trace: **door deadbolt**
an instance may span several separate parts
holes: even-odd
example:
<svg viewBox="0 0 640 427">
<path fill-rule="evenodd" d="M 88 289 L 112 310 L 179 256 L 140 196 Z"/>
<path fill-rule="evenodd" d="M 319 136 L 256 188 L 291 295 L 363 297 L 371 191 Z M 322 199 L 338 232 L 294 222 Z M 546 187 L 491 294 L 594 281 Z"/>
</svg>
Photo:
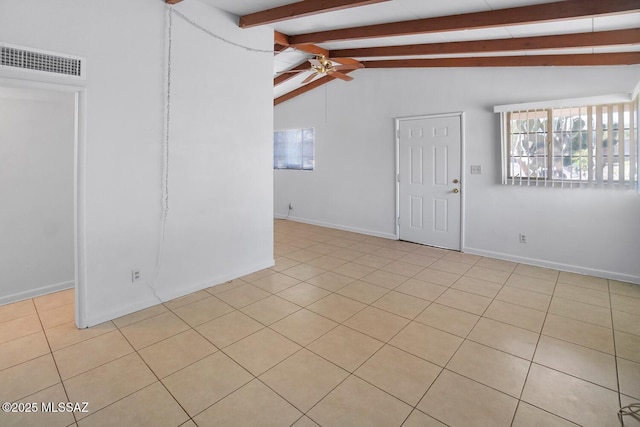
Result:
<svg viewBox="0 0 640 427">
<path fill-rule="evenodd" d="M 458 179 L 454 179 L 453 182 L 455 184 L 456 184 L 460 181 Z"/>
<path fill-rule="evenodd" d="M 455 188 L 453 189 L 453 193 L 459 193 L 459 189 Z"/>
</svg>

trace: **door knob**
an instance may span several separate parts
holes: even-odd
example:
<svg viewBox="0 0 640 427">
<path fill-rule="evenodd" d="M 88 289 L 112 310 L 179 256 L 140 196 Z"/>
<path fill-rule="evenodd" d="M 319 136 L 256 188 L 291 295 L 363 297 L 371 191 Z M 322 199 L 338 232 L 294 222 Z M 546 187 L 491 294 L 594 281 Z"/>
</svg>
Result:
<svg viewBox="0 0 640 427">
<path fill-rule="evenodd" d="M 455 184 L 456 184 L 460 181 L 458 179 L 454 179 L 453 182 Z"/>
<path fill-rule="evenodd" d="M 453 189 L 453 193 L 459 193 L 459 189 L 455 188 Z"/>
</svg>

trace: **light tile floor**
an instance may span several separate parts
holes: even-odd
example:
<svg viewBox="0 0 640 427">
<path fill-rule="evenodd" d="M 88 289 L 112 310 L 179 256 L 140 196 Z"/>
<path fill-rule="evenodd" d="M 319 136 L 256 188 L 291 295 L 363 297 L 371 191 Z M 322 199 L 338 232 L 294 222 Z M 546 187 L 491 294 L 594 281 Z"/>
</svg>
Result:
<svg viewBox="0 0 640 427">
<path fill-rule="evenodd" d="M 37 403 L 38 413 L 0 413 L 1 426 L 338 426 L 586 426 L 603 427 L 620 425 L 616 414 L 619 406 L 640 400 L 640 286 L 491 259 L 281 220 L 275 222 L 276 266 L 82 331 L 73 324 L 73 291 L 65 291 L 0 307 L 0 402 Z M 39 402 L 89 402 L 88 413 L 42 413 Z M 627 427 L 640 423 L 627 418 Z"/>
</svg>

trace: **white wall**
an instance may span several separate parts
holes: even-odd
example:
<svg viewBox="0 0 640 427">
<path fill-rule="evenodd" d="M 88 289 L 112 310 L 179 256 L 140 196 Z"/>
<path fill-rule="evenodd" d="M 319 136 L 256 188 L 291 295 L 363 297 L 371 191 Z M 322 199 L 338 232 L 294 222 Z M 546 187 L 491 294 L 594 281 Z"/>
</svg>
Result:
<svg viewBox="0 0 640 427">
<path fill-rule="evenodd" d="M 295 206 L 290 216 L 300 220 L 391 237 L 395 234 L 395 183 L 394 118 L 410 116 L 463 111 L 465 115 L 466 147 L 465 179 L 466 216 L 463 251 L 636 282 L 640 282 L 640 265 L 636 259 L 640 249 L 640 198 L 635 191 L 605 191 L 597 189 L 511 188 L 500 184 L 500 141 L 499 116 L 491 112 L 494 105 L 625 92 L 631 92 L 637 82 L 640 66 L 629 67 L 453 69 L 361 70 L 355 73 L 353 82 L 337 81 L 279 105 L 275 110 L 275 129 L 316 127 L 316 172 L 275 171 L 274 211 L 276 216 L 286 215 L 289 201 Z M 469 175 L 469 165 L 481 165 L 483 174 Z M 528 244 L 518 244 L 518 233 L 527 234 Z"/>
<path fill-rule="evenodd" d="M 158 303 L 150 287 L 163 299 L 181 295 L 272 265 L 272 175 L 271 171 L 272 111 L 271 100 L 272 55 L 246 51 L 211 37 L 174 17 L 171 122 L 168 187 L 170 208 L 158 277 L 154 276 L 159 247 L 164 181 L 162 173 L 166 62 L 166 5 L 160 0 L 115 0 L 106 2 L 29 0 L 3 3 L 0 18 L 0 41 L 87 57 L 86 106 L 86 142 L 82 159 L 86 189 L 84 201 L 86 244 L 86 303 L 83 308 L 88 326 Z M 175 8 L 227 40 L 262 49 L 272 49 L 272 33 L 267 29 L 239 30 L 233 17 L 195 0 L 188 0 Z M 129 272 L 134 268 L 140 268 L 143 280 L 132 285 Z"/>
<path fill-rule="evenodd" d="M 0 237 L 0 304 L 11 302 L 74 286 L 73 172 L 75 115 L 73 94 L 36 90 L 0 88 Z"/>
</svg>

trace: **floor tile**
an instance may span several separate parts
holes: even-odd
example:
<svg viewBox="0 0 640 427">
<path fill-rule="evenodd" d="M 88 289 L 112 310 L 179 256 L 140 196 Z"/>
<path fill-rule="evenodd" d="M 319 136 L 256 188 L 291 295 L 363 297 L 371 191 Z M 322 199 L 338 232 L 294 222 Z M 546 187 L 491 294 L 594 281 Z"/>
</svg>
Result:
<svg viewBox="0 0 640 427">
<path fill-rule="evenodd" d="M 234 360 L 254 375 L 259 375 L 261 374 L 300 349 L 299 345 L 277 333 L 267 328 L 265 328 L 235 343 L 224 349 L 225 353 Z"/>
<path fill-rule="evenodd" d="M 228 304 L 236 308 L 241 308 L 264 298 L 268 297 L 271 294 L 263 290 L 250 284 L 247 284 L 242 286 L 233 288 L 227 291 L 215 295 Z"/>
<path fill-rule="evenodd" d="M 343 322 L 361 310 L 366 307 L 366 305 L 352 299 L 336 294 L 332 294 L 308 306 L 307 309 L 335 321 L 339 323 Z"/>
<path fill-rule="evenodd" d="M 610 306 L 609 296 L 608 292 L 583 288 L 563 283 L 558 283 L 555 289 L 554 296 L 598 306 L 603 307 L 608 309 Z"/>
<path fill-rule="evenodd" d="M 456 282 L 461 276 L 460 274 L 456 274 L 433 269 L 431 268 L 427 268 L 413 277 L 416 279 L 443 286 L 449 286 Z"/>
<path fill-rule="evenodd" d="M 518 288 L 509 286 L 505 286 L 497 295 L 495 299 L 507 302 L 542 311 L 547 311 L 551 300 L 551 296 L 536 292 L 528 291 Z"/>
<path fill-rule="evenodd" d="M 373 306 L 392 313 L 409 319 L 413 319 L 427 307 L 431 302 L 413 296 L 394 291 L 390 291 L 372 304 Z"/>
<path fill-rule="evenodd" d="M 612 294 L 621 295 L 635 298 L 640 299 L 640 285 L 629 283 L 612 280 L 609 280 L 609 289 Z"/>
<path fill-rule="evenodd" d="M 382 270 L 377 270 L 363 277 L 361 280 L 388 289 L 393 289 L 395 288 L 407 280 L 407 277 L 403 275 L 397 274 Z"/>
<path fill-rule="evenodd" d="M 360 251 L 354 250 L 350 248 L 342 248 L 332 253 L 331 256 L 340 259 L 344 261 L 349 262 L 353 261 L 365 255 L 365 253 Z"/>
<path fill-rule="evenodd" d="M 129 325 L 169 312 L 168 308 L 161 304 L 153 306 L 146 309 L 142 310 L 117 318 L 112 321 L 118 328 L 123 328 Z"/>
<path fill-rule="evenodd" d="M 619 331 L 615 331 L 615 342 L 616 352 L 617 356 L 640 363 L 640 336 L 629 334 Z"/>
<path fill-rule="evenodd" d="M 33 302 L 36 308 L 39 312 L 49 310 L 66 305 L 73 304 L 75 303 L 74 289 L 69 289 L 63 291 L 51 293 L 33 298 Z"/>
<path fill-rule="evenodd" d="M 240 280 L 242 280 L 249 283 L 262 278 L 266 277 L 275 273 L 273 270 L 269 269 L 263 269 L 247 275 L 240 277 Z"/>
<path fill-rule="evenodd" d="M 35 304 L 34 306 L 33 300 L 29 299 L 30 300 L 26 300 L 14 303 L 0 306 L 0 323 L 26 316 L 36 314 Z"/>
<path fill-rule="evenodd" d="M 475 325 L 479 318 L 479 316 L 473 314 L 435 303 L 433 303 L 414 319 L 416 321 L 435 328 L 445 331 L 463 338 L 466 337 Z"/>
<path fill-rule="evenodd" d="M 546 314 L 544 312 L 513 304 L 498 300 L 494 300 L 482 316 L 538 333 L 542 330 Z"/>
<path fill-rule="evenodd" d="M 349 427 L 359 427 L 364 425 L 374 427 L 386 427 L 395 425 L 399 426 L 409 414 L 412 408 L 408 405 L 380 390 L 355 377 L 351 376 L 341 384 L 327 396 L 307 414 L 312 419 L 322 426 Z"/>
<path fill-rule="evenodd" d="M 336 258 L 328 255 L 325 255 L 306 262 L 308 265 L 319 268 L 325 270 L 331 270 L 337 267 L 346 263 L 347 261 L 343 259 Z"/>
<path fill-rule="evenodd" d="M 539 337 L 539 334 L 520 328 L 500 322 L 485 318 L 481 318 L 468 336 L 468 339 L 528 360 L 532 360 Z"/>
<path fill-rule="evenodd" d="M 137 354 L 133 353 L 81 374 L 65 381 L 65 387 L 70 402 L 89 402 L 90 414 L 135 392 L 155 382 L 156 378 Z M 76 413 L 76 418 L 83 418 L 89 414 Z"/>
<path fill-rule="evenodd" d="M 291 426 L 294 427 L 320 427 L 319 425 L 312 420 L 306 416 L 303 416 Z"/>
<path fill-rule="evenodd" d="M 264 328 L 262 324 L 239 311 L 235 311 L 198 326 L 196 330 L 217 347 L 221 349 L 226 347 Z"/>
<path fill-rule="evenodd" d="M 620 295 L 612 294 L 611 297 L 611 306 L 613 310 L 621 311 L 627 313 L 636 315 L 640 315 L 640 299 L 635 298 L 631 298 Z"/>
<path fill-rule="evenodd" d="M 215 285 L 205 289 L 209 294 L 214 295 L 242 286 L 248 283 L 236 278 L 235 280 L 231 280 L 220 284 Z"/>
<path fill-rule="evenodd" d="M 375 339 L 349 328 L 342 326 L 338 326 L 307 346 L 308 349 L 348 371 L 352 372 L 356 369 L 383 345 L 383 343 Z"/>
<path fill-rule="evenodd" d="M 409 320 L 391 313 L 372 307 L 367 307 L 344 322 L 344 325 L 384 342 L 386 342 L 399 332 L 409 321 Z"/>
<path fill-rule="evenodd" d="M 504 285 L 510 275 L 510 273 L 498 270 L 491 269 L 478 266 L 472 266 L 465 274 L 466 276 L 487 281 L 499 284 Z"/>
<path fill-rule="evenodd" d="M 194 416 L 240 387 L 253 379 L 252 375 L 227 356 L 221 352 L 217 352 L 161 380 L 169 391 L 190 416 Z"/>
<path fill-rule="evenodd" d="M 343 296 L 356 300 L 365 304 L 370 304 L 389 292 L 389 289 L 379 286 L 361 281 L 356 281 L 342 288 L 335 293 L 337 293 Z"/>
<path fill-rule="evenodd" d="M 302 249 L 288 253 L 287 252 L 287 257 L 303 263 L 318 257 L 322 256 L 322 254 L 311 250 L 305 249 Z"/>
<path fill-rule="evenodd" d="M 139 354 L 156 375 L 161 379 L 217 351 L 216 347 L 213 345 L 194 330 L 188 330 L 179 334 L 140 350 Z"/>
<path fill-rule="evenodd" d="M 365 253 L 371 253 L 382 248 L 381 246 L 374 244 L 363 242 L 359 242 L 355 244 L 350 246 L 349 245 L 349 249 Z"/>
<path fill-rule="evenodd" d="M 29 335 L 42 331 L 42 327 L 39 319 L 38 314 L 31 314 L 29 315 L 0 323 L 0 343 L 6 342 Z"/>
<path fill-rule="evenodd" d="M 306 281 L 306 282 L 316 286 L 332 292 L 336 291 L 341 288 L 354 281 L 355 279 L 344 275 L 333 272 L 327 272 Z"/>
<path fill-rule="evenodd" d="M 452 261 L 447 259 L 447 255 L 432 264 L 428 267 L 430 268 L 447 272 L 456 274 L 463 275 L 471 268 L 471 265 L 459 262 Z"/>
<path fill-rule="evenodd" d="M 268 427 L 289 426 L 303 415 L 291 405 L 259 381 L 254 380 L 233 393 L 195 417 L 194 420 L 199 427 L 217 426 L 242 427 L 258 425 Z"/>
<path fill-rule="evenodd" d="M 189 417 L 162 385 L 159 381 L 89 416 L 78 423 L 80 427 L 89 426 L 93 427 L 128 426 L 142 426 L 173 427 L 187 421 Z M 153 408 L 153 410 L 145 410 L 141 408 Z"/>
<path fill-rule="evenodd" d="M 613 310 L 612 312 L 614 329 L 624 332 L 640 336 L 640 315 L 636 315 L 624 312 Z"/>
<path fill-rule="evenodd" d="M 416 409 L 415 408 L 407 419 L 402 425 L 402 427 L 446 427 L 446 425 Z"/>
<path fill-rule="evenodd" d="M 470 266 L 477 264 L 482 258 L 481 256 L 477 255 L 469 254 L 456 251 L 449 251 L 441 258 L 444 260 L 452 261 L 454 262 L 466 264 Z"/>
<path fill-rule="evenodd" d="M 274 330 L 302 346 L 306 346 L 338 325 L 337 323 L 324 317 L 305 309 L 302 309 L 275 323 L 270 328 Z"/>
<path fill-rule="evenodd" d="M 457 336 L 414 322 L 412 322 L 399 333 L 390 341 L 390 344 L 419 357 L 443 367 L 459 347 L 463 340 Z"/>
<path fill-rule="evenodd" d="M 289 258 L 284 257 L 286 256 L 280 256 L 282 257 L 277 257 L 275 260 L 275 264 L 271 269 L 277 272 L 280 272 L 284 270 L 292 267 L 296 265 L 300 264 L 300 262 Z"/>
<path fill-rule="evenodd" d="M 349 262 L 338 267 L 333 270 L 336 273 L 355 279 L 361 279 L 365 276 L 371 273 L 375 270 L 374 268 L 352 262 Z"/>
<path fill-rule="evenodd" d="M 408 277 L 413 277 L 424 269 L 424 267 L 417 265 L 398 260 L 386 264 L 382 267 L 380 267 L 381 270 L 401 275 Z"/>
<path fill-rule="evenodd" d="M 283 275 L 284 274 L 291 277 L 301 281 L 305 281 L 322 274 L 326 272 L 326 270 L 307 264 L 300 264 L 290 268 L 283 271 Z"/>
<path fill-rule="evenodd" d="M 132 324 L 120 329 L 121 332 L 134 348 L 141 349 L 155 343 L 189 329 L 189 325 L 171 312 L 169 312 Z"/>
<path fill-rule="evenodd" d="M 71 304 L 65 305 L 46 310 L 40 310 L 38 311 L 41 323 L 43 328 L 46 329 L 57 326 L 74 321 L 75 318 L 74 305 L 73 303 Z"/>
<path fill-rule="evenodd" d="M 265 325 L 269 325 L 301 309 L 301 307 L 277 296 L 273 295 L 244 307 L 240 310 L 246 314 Z"/>
<path fill-rule="evenodd" d="M 0 372 L 2 370 L 39 357 L 49 353 L 50 349 L 46 338 L 44 332 L 40 331 L 35 333 L 0 344 Z"/>
<path fill-rule="evenodd" d="M 214 296 L 210 296 L 201 300 L 173 309 L 174 313 L 191 326 L 193 327 L 214 319 L 230 312 L 235 309 Z"/>
<path fill-rule="evenodd" d="M 640 401 L 640 363 L 633 362 L 625 359 L 618 358 L 617 361 L 619 381 L 620 381 L 620 392 L 635 399 Z"/>
<path fill-rule="evenodd" d="M 475 265 L 482 267 L 498 270 L 510 273 L 511 274 L 518 264 L 513 262 L 501 260 L 490 258 L 486 258 L 482 257 Z"/>
<path fill-rule="evenodd" d="M 492 300 L 489 298 L 450 288 L 434 301 L 436 303 L 454 308 L 474 314 L 478 315 L 482 315 L 491 302 Z"/>
<path fill-rule="evenodd" d="M 463 276 L 450 287 L 460 290 L 485 297 L 494 298 L 501 289 L 503 285 L 487 281 L 466 276 Z"/>
<path fill-rule="evenodd" d="M 430 256 L 425 254 L 421 254 L 418 250 L 411 253 L 403 256 L 396 261 L 398 261 L 416 265 L 423 269 L 428 267 L 439 259 L 440 256 Z"/>
<path fill-rule="evenodd" d="M 408 280 L 396 288 L 395 291 L 410 295 L 430 301 L 433 301 L 445 292 L 448 288 L 443 286 L 434 284 L 413 278 Z"/>
<path fill-rule="evenodd" d="M 53 358 L 50 353 L 12 367 L 6 369 L 0 372 L 0 400 L 3 402 L 13 402 L 52 386 L 60 382 L 60 378 Z M 26 377 L 30 380 L 25 381 Z"/>
<path fill-rule="evenodd" d="M 531 266 L 522 264 L 518 264 L 515 269 L 514 273 L 541 279 L 556 282 L 559 275 L 559 271 L 535 266 Z"/>
<path fill-rule="evenodd" d="M 627 409 L 627 415 L 623 416 L 624 422 L 624 427 L 640 427 L 640 420 L 630 415 Z M 638 404 L 638 399 L 634 399 L 623 394 L 620 395 L 621 401 L 621 407 L 625 407 L 634 403 Z"/>
<path fill-rule="evenodd" d="M 349 373 L 324 359 L 305 349 L 302 350 L 290 357 L 260 376 L 260 380 L 301 411 L 306 412 L 310 409 L 347 377 Z"/>
<path fill-rule="evenodd" d="M 552 299 L 549 309 L 549 313 L 605 327 L 612 328 L 612 323 L 611 310 L 606 308 L 554 296 Z"/>
<path fill-rule="evenodd" d="M 591 383 L 533 363 L 522 396 L 522 400 L 530 404 L 564 418 L 572 420 L 581 425 L 587 427 L 616 426 L 620 424 L 617 419 L 618 401 L 617 393 Z"/>
<path fill-rule="evenodd" d="M 367 254 L 352 261 L 355 262 L 354 263 L 369 267 L 376 269 L 380 269 L 394 262 L 392 259 L 379 256 L 371 254 Z"/>
<path fill-rule="evenodd" d="M 42 405 L 37 413 L 29 413 L 25 412 L 21 413 L 6 413 L 0 410 L 0 424 L 4 427 L 66 427 L 74 424 L 75 418 L 71 412 L 50 412 L 42 411 Z M 35 403 L 39 405 L 43 402 L 47 405 L 51 402 L 55 402 L 55 406 L 59 402 L 66 402 L 68 401 L 62 382 L 54 385 L 20 400 L 21 403 Z"/>
<path fill-rule="evenodd" d="M 165 302 L 164 306 L 172 310 L 198 301 L 202 299 L 210 297 L 211 295 L 210 293 L 204 290 L 202 290 Z"/>
<path fill-rule="evenodd" d="M 302 307 L 304 307 L 314 302 L 327 296 L 330 292 L 326 290 L 308 283 L 302 282 L 277 294 L 278 296 Z"/>
<path fill-rule="evenodd" d="M 276 293 L 288 288 L 300 282 L 299 280 L 291 277 L 287 275 L 279 273 L 276 273 L 265 277 L 251 282 L 252 285 L 260 288 L 268 292 L 272 293 Z"/>
<path fill-rule="evenodd" d="M 575 427 L 578 425 L 571 422 L 521 401 L 518 406 L 512 427 Z"/>
<path fill-rule="evenodd" d="M 77 328 L 74 322 L 63 324 L 47 330 L 45 332 L 47 339 L 52 350 L 55 351 L 73 344 L 116 330 L 116 327 L 113 322 L 109 321 L 88 328 L 80 329 Z"/>
<path fill-rule="evenodd" d="M 394 260 L 401 258 L 409 253 L 409 251 L 402 250 L 389 247 L 384 247 L 377 250 L 371 254 L 388 258 Z"/>
<path fill-rule="evenodd" d="M 505 285 L 515 287 L 526 290 L 531 291 L 542 293 L 549 295 L 553 295 L 556 285 L 556 281 L 545 280 L 533 277 L 516 274 L 512 274 L 506 281 Z"/>
<path fill-rule="evenodd" d="M 613 332 L 611 329 L 575 320 L 562 317 L 552 314 L 548 314 L 542 332 L 545 335 L 549 336 L 610 354 L 614 354 L 614 349 Z"/>
<path fill-rule="evenodd" d="M 585 288 L 603 291 L 608 291 L 608 281 L 605 279 L 575 273 L 565 272 L 559 272 L 558 283 L 564 283 L 580 287 Z"/>
<path fill-rule="evenodd" d="M 113 331 L 54 352 L 53 355 L 58 369 L 63 380 L 67 379 L 114 360 L 133 352 L 134 350 L 131 346 L 119 331 Z"/>
<path fill-rule="evenodd" d="M 465 341 L 454 355 L 447 365 L 447 369 L 469 378 L 519 399 L 531 363 L 523 359 L 486 346 L 469 341 Z"/>
<path fill-rule="evenodd" d="M 355 371 L 355 375 L 374 385 L 410 405 L 415 406 L 436 378 L 443 368 L 391 346 L 385 345 L 361 366 Z"/>
<path fill-rule="evenodd" d="M 444 370 L 420 402 L 417 408 L 448 425 L 453 426 L 500 427 L 509 427 L 511 423 L 518 401 L 510 396 L 449 371 Z"/>
</svg>

